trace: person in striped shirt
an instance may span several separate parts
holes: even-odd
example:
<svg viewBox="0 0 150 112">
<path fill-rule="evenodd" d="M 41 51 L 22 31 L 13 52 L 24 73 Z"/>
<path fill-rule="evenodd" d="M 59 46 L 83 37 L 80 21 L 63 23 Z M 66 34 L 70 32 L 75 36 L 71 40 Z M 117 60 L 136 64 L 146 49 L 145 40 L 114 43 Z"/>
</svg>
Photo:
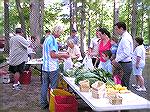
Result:
<svg viewBox="0 0 150 112">
<path fill-rule="evenodd" d="M 27 62 L 28 58 L 27 48 L 29 47 L 29 43 L 22 35 L 23 33 L 21 28 L 16 28 L 15 32 L 16 34 L 16 35 L 10 38 L 9 45 L 10 50 L 9 55 L 9 69 L 10 73 L 14 74 L 14 80 L 13 89 L 18 90 L 22 89 L 21 88 L 20 81 L 19 83 L 20 77 L 20 75 L 24 72 L 25 62 Z"/>
<path fill-rule="evenodd" d="M 66 59 L 70 57 L 67 53 L 58 53 L 58 46 L 56 38 L 59 38 L 63 30 L 61 26 L 57 25 L 53 28 L 52 34 L 51 34 L 46 38 L 43 44 L 43 58 L 42 75 L 42 79 L 41 92 L 40 101 L 41 109 L 46 109 L 50 106 L 49 105 L 47 98 L 48 88 L 53 89 L 55 89 L 57 86 L 58 75 L 59 67 L 58 60 L 61 59 Z"/>
</svg>

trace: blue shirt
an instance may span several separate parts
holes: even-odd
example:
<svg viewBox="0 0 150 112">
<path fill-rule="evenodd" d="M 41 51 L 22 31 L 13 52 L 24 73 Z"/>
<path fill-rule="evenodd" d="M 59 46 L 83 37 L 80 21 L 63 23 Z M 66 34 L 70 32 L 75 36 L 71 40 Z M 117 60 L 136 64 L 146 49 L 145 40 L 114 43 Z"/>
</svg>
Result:
<svg viewBox="0 0 150 112">
<path fill-rule="evenodd" d="M 117 51 L 118 45 L 116 44 L 114 44 L 112 45 L 110 51 L 111 49 L 112 54 L 115 54 L 115 56 Z"/>
<path fill-rule="evenodd" d="M 49 35 L 45 40 L 43 46 L 43 63 L 42 70 L 45 71 L 50 71 L 48 72 L 52 71 L 56 71 L 58 68 L 58 59 L 56 58 L 51 58 L 50 53 L 52 51 L 56 52 L 57 54 L 58 50 L 58 46 L 57 41 L 53 35 Z"/>
<path fill-rule="evenodd" d="M 101 62 L 100 65 L 101 63 L 101 68 L 107 72 L 108 72 L 112 74 L 112 65 L 110 60 L 105 61 L 107 62 Z"/>
</svg>

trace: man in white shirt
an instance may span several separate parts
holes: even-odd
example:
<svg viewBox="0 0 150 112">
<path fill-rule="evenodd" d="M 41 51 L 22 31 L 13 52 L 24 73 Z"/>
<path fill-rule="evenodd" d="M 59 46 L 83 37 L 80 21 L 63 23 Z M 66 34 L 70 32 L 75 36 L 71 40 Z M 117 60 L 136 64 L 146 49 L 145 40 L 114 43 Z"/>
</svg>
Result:
<svg viewBox="0 0 150 112">
<path fill-rule="evenodd" d="M 121 34 L 121 39 L 119 43 L 117 51 L 115 60 L 112 61 L 115 62 L 115 61 L 119 63 L 120 63 L 123 68 L 124 73 L 123 74 L 121 82 L 122 86 L 127 86 L 125 87 L 129 88 L 129 83 L 130 77 L 132 70 L 132 62 L 133 46 L 133 40 L 131 35 L 127 32 L 126 28 L 126 24 L 123 22 L 117 22 L 119 23 L 115 24 L 115 28 L 116 34 L 117 32 L 120 36 Z"/>
</svg>

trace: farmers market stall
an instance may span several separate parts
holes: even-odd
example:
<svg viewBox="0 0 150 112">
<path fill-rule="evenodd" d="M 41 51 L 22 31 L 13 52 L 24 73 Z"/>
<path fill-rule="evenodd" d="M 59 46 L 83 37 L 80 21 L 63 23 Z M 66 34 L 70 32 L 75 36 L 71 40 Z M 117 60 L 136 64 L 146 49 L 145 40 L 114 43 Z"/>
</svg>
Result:
<svg viewBox="0 0 150 112">
<path fill-rule="evenodd" d="M 147 100 L 137 95 L 132 92 L 129 92 L 120 94 L 120 95 L 122 98 L 122 104 L 115 105 L 110 103 L 108 98 L 105 97 L 101 98 L 94 98 L 92 97 L 92 93 L 91 91 L 87 92 L 81 92 L 79 86 L 75 84 L 75 78 L 74 78 L 63 76 L 63 78 L 68 84 L 82 99 L 95 111 L 108 111 L 119 110 L 123 110 L 140 109 L 150 109 L 150 101 Z"/>
</svg>

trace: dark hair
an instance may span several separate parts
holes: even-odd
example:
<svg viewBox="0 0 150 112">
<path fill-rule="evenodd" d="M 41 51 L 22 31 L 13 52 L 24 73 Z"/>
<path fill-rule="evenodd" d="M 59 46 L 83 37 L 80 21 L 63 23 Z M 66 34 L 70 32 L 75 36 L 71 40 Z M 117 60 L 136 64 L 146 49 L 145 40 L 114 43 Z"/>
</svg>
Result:
<svg viewBox="0 0 150 112">
<path fill-rule="evenodd" d="M 109 50 L 107 50 L 103 52 L 105 55 L 109 56 L 109 60 L 112 56 L 112 52 Z"/>
<path fill-rule="evenodd" d="M 34 42 L 36 40 L 36 36 L 31 36 L 31 39 L 34 39 Z"/>
<path fill-rule="evenodd" d="M 122 28 L 125 30 L 126 30 L 126 24 L 123 22 L 119 22 L 114 25 L 117 26 L 119 29 Z"/>
<path fill-rule="evenodd" d="M 78 32 L 74 29 L 72 29 L 72 32 Z"/>
<path fill-rule="evenodd" d="M 45 30 L 45 33 L 49 33 L 52 32 L 48 29 L 49 30 Z"/>
<path fill-rule="evenodd" d="M 98 30 L 102 27 L 98 27 L 97 26 L 96 31 L 100 31 Z"/>
<path fill-rule="evenodd" d="M 22 29 L 20 28 L 16 28 L 15 31 L 15 33 L 22 33 Z"/>
<path fill-rule="evenodd" d="M 142 45 L 144 41 L 143 38 L 137 37 L 139 38 L 135 38 L 136 42 L 140 45 Z"/>
<path fill-rule="evenodd" d="M 99 30 L 102 34 L 106 34 L 109 38 L 111 37 L 110 34 L 110 32 L 105 28 L 100 28 Z"/>
</svg>

